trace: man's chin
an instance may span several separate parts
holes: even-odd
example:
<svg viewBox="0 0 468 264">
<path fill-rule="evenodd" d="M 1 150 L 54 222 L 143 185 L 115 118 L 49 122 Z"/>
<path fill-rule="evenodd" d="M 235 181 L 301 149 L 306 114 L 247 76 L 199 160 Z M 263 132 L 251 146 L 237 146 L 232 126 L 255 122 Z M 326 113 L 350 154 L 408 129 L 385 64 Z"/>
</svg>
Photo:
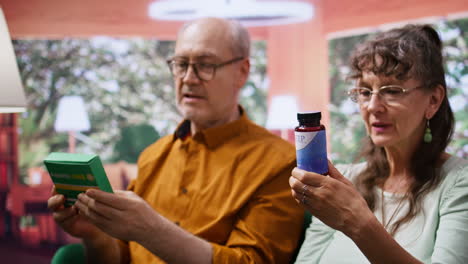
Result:
<svg viewBox="0 0 468 264">
<path fill-rule="evenodd" d="M 205 113 L 199 109 L 190 109 L 184 108 L 181 112 L 185 120 L 186 119 L 196 123 L 200 122 L 202 120 L 207 119 L 207 117 L 206 113 Z"/>
<path fill-rule="evenodd" d="M 185 119 L 189 119 L 195 116 L 200 115 L 198 114 L 202 111 L 198 107 L 194 107 L 190 105 L 184 104 L 178 105 L 178 107 L 179 111 Z"/>
</svg>

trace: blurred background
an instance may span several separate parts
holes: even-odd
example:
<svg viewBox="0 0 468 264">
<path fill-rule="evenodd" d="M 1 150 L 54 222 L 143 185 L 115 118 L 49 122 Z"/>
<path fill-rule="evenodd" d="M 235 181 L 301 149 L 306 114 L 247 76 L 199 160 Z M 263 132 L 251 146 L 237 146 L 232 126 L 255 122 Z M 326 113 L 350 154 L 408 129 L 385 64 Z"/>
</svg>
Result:
<svg viewBox="0 0 468 264">
<path fill-rule="evenodd" d="M 449 90 L 448 95 L 457 120 L 454 139 L 448 150 L 451 154 L 468 158 L 468 116 L 467 112 L 468 82 L 468 4 L 459 0 L 436 1 L 430 0 L 390 0 L 383 2 L 374 0 L 246 1 L 191 1 L 169 0 L 152 1 L 106 0 L 58 1 L 0 0 L 0 7 L 4 14 L 24 94 L 26 110 L 21 113 L 0 113 L 0 256 L 11 256 L 2 263 L 22 262 L 47 263 L 58 246 L 78 241 L 58 230 L 46 207 L 52 184 L 41 160 L 53 151 L 99 154 L 114 189 L 124 189 L 137 174 L 136 163 L 139 153 L 158 138 L 172 133 L 181 118 L 176 109 L 172 79 L 165 61 L 173 52 L 177 29 L 188 19 L 214 14 L 237 19 L 247 26 L 252 36 L 251 69 L 250 77 L 241 94 L 241 102 L 252 120 L 293 143 L 297 111 L 322 111 L 322 121 L 327 129 L 329 158 L 335 163 L 353 162 L 365 131 L 356 105 L 346 98 L 346 91 L 352 84 L 344 80 L 349 71 L 347 64 L 350 53 L 356 45 L 380 31 L 410 23 L 428 23 L 435 26 L 442 38 Z M 0 107 L 10 86 L 0 83 Z M 181 11 L 187 12 L 182 16 L 171 15 Z"/>
</svg>

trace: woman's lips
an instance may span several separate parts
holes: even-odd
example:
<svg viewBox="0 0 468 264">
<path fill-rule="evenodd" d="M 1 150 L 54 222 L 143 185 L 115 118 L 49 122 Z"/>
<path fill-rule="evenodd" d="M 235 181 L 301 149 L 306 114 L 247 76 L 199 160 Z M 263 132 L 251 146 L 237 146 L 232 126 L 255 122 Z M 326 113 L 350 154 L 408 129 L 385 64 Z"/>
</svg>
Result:
<svg viewBox="0 0 468 264">
<path fill-rule="evenodd" d="M 374 122 L 373 124 L 372 122 L 372 128 L 375 132 L 382 133 L 380 132 L 385 132 L 392 128 L 392 125 L 389 123 L 378 122 Z"/>
</svg>

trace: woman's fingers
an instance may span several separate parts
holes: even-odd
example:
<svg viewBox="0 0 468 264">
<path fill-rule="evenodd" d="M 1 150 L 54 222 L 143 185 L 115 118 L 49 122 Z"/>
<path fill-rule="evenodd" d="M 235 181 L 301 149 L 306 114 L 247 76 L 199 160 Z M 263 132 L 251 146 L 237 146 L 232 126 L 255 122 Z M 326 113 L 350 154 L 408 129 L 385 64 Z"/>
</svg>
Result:
<svg viewBox="0 0 468 264">
<path fill-rule="evenodd" d="M 328 159 L 329 175 L 330 177 L 335 179 L 346 184 L 351 185 L 352 185 L 352 183 L 338 171 L 332 163 Z"/>
<path fill-rule="evenodd" d="M 308 172 L 298 168 L 293 168 L 292 175 L 289 179 L 289 183 L 292 190 L 292 196 L 297 200 L 302 203 L 306 203 L 308 197 L 310 197 L 315 189 L 321 187 L 322 183 L 327 177 L 313 172 Z"/>
<path fill-rule="evenodd" d="M 323 181 L 325 176 L 316 173 L 310 172 L 300 169 L 296 167 L 296 168 L 293 169 L 292 173 L 292 177 L 293 177 L 297 180 L 303 184 L 306 184 L 315 187 L 320 187 L 322 182 Z"/>
</svg>

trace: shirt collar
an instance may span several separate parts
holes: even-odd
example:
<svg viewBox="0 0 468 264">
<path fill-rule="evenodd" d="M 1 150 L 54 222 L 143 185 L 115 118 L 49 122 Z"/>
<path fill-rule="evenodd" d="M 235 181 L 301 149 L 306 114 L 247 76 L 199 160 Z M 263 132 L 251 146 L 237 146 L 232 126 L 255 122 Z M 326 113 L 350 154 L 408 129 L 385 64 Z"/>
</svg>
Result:
<svg viewBox="0 0 468 264">
<path fill-rule="evenodd" d="M 175 131 L 174 136 L 174 140 L 178 139 L 182 139 L 183 140 L 189 136 L 191 135 L 190 125 L 190 121 L 189 120 L 185 120 L 180 123 Z"/>
<path fill-rule="evenodd" d="M 250 121 L 247 116 L 243 108 L 239 105 L 240 117 L 236 120 L 226 124 L 210 128 L 201 131 L 194 136 L 194 140 L 201 141 L 205 142 L 209 148 L 215 148 L 230 139 L 238 135 L 247 130 L 247 125 Z M 184 120 L 177 128 L 174 134 L 174 140 L 179 139 L 184 139 L 188 136 L 190 136 L 190 120 Z"/>
</svg>

